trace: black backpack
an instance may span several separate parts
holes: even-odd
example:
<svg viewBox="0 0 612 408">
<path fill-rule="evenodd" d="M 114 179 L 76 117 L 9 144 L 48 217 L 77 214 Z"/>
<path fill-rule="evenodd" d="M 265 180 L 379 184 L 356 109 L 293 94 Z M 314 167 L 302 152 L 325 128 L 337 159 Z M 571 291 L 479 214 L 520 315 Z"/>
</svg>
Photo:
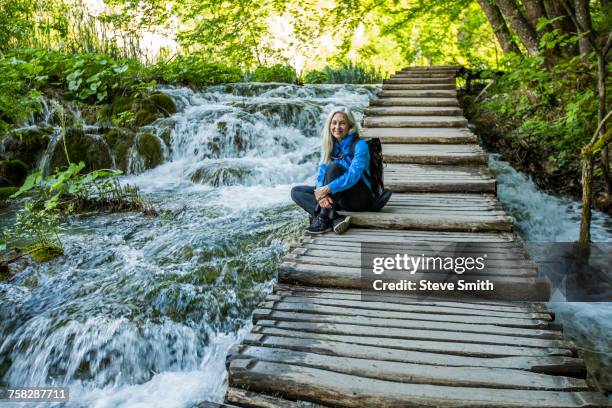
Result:
<svg viewBox="0 0 612 408">
<path fill-rule="evenodd" d="M 384 164 L 382 150 L 382 145 L 379 138 L 371 138 L 371 139 L 365 141 L 367 142 L 370 155 L 369 172 L 369 180 L 371 184 L 371 188 L 375 198 L 379 198 L 385 192 L 384 183 Z M 357 137 L 353 139 L 350 148 L 351 161 L 354 155 L 355 144 L 361 139 Z M 365 177 L 368 177 L 367 173 Z"/>
</svg>

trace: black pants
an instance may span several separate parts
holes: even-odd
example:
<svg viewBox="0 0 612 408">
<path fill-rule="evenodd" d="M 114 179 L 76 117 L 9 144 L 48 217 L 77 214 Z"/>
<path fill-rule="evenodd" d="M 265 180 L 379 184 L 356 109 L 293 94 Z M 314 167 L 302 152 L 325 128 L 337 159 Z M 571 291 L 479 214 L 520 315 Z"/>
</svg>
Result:
<svg viewBox="0 0 612 408">
<path fill-rule="evenodd" d="M 346 190 L 331 195 L 333 205 L 331 209 L 328 209 L 320 207 L 314 196 L 315 186 L 294 186 L 291 191 L 291 197 L 294 202 L 306 211 L 313 216 L 321 215 L 333 220 L 338 217 L 337 211 L 341 210 L 354 211 L 369 211 L 373 202 L 373 195 L 369 187 L 360 179 L 354 186 Z M 343 175 L 347 171 L 344 167 L 332 161 L 327 167 L 327 169 L 324 180 L 324 186 Z"/>
</svg>

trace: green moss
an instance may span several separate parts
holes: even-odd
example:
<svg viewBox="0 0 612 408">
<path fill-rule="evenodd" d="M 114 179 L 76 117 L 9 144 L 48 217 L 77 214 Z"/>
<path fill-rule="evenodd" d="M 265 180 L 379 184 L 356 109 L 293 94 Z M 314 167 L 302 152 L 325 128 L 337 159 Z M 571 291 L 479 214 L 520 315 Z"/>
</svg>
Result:
<svg viewBox="0 0 612 408">
<path fill-rule="evenodd" d="M 4 200 L 9 198 L 10 196 L 19 190 L 19 188 L 17 187 L 0 187 L 0 200 Z"/>
<path fill-rule="evenodd" d="M 171 141 L 172 129 L 170 128 L 164 128 L 162 132 L 159 135 L 159 137 L 163 140 L 167 147 L 170 147 L 171 145 Z"/>
<path fill-rule="evenodd" d="M 169 96 L 163 93 L 153 93 L 148 99 L 149 103 L 155 108 L 157 112 L 163 113 L 168 116 L 176 113 L 177 109 L 173 99 Z"/>
<path fill-rule="evenodd" d="M 40 243 L 24 248 L 24 252 L 28 253 L 35 261 L 40 263 L 47 262 L 64 254 L 64 252 L 62 248 L 56 245 L 49 243 Z"/>
<path fill-rule="evenodd" d="M 144 160 L 144 165 L 146 169 L 154 167 L 162 163 L 163 161 L 163 154 L 160 142 L 158 138 L 148 133 L 144 133 L 139 136 L 138 141 L 137 148 L 138 152 Z"/>
<path fill-rule="evenodd" d="M 21 186 L 25 180 L 27 176 L 28 172 L 28 168 L 23 161 L 19 160 L 8 160 L 4 161 L 0 161 L 0 187 Z"/>
<path fill-rule="evenodd" d="M 64 137 L 66 145 L 66 149 L 71 162 L 77 163 L 82 161 L 86 164 L 85 172 L 92 171 L 98 169 L 111 168 L 112 164 L 112 159 L 108 147 L 103 138 L 86 134 L 83 130 L 70 128 L 66 130 Z M 68 167 L 64 149 L 64 145 L 63 141 L 59 141 L 55 147 L 51 160 L 51 169 Z"/>
<path fill-rule="evenodd" d="M 136 112 L 134 119 L 134 125 L 139 127 L 142 126 L 147 125 L 151 123 L 157 119 L 157 116 L 152 112 L 146 109 L 141 109 Z"/>
<path fill-rule="evenodd" d="M 32 128 L 24 130 L 16 131 L 4 136 L 1 141 L 2 149 L 2 154 L 0 158 L 4 160 L 20 160 L 30 169 L 35 168 L 43 154 L 50 140 L 50 135 L 53 131 L 53 128 Z"/>
<path fill-rule="evenodd" d="M 127 173 L 128 153 L 131 147 L 133 146 L 136 136 L 134 132 L 128 129 L 122 128 L 110 128 L 104 136 L 108 145 L 112 150 L 117 168 Z"/>
</svg>

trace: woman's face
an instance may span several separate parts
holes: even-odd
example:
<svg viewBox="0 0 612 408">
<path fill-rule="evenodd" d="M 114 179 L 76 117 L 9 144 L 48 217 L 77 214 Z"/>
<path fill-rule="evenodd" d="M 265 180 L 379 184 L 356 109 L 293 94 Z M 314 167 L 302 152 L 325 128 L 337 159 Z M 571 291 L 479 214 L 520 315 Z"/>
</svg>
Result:
<svg viewBox="0 0 612 408">
<path fill-rule="evenodd" d="M 335 139 L 340 140 L 344 138 L 349 132 L 350 126 L 347 118 L 345 114 L 341 112 L 337 112 L 332 118 L 330 126 L 330 131 L 332 135 Z"/>
</svg>

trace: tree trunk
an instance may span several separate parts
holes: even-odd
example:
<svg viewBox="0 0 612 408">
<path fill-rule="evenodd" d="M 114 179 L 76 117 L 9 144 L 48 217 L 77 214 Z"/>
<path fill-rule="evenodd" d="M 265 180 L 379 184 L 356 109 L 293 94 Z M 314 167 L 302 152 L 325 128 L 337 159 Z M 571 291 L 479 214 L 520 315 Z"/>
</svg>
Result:
<svg viewBox="0 0 612 408">
<path fill-rule="evenodd" d="M 575 32 L 575 28 L 570 17 L 558 0 L 544 0 L 543 2 L 549 19 L 553 19 L 557 17 L 563 17 L 563 19 L 558 20 L 553 23 L 553 27 L 559 30 L 563 34 L 571 35 Z M 578 55 L 579 50 L 576 44 L 573 43 L 561 48 L 562 56 L 568 58 Z"/>
<path fill-rule="evenodd" d="M 497 6 L 489 0 L 477 0 L 491 25 L 503 51 L 506 53 L 512 52 L 517 54 L 521 54 L 520 50 L 512 38 L 502 14 Z"/>
<path fill-rule="evenodd" d="M 525 8 L 525 14 L 527 18 L 530 22 L 534 28 L 537 27 L 537 24 L 540 18 L 547 18 L 547 15 L 543 0 L 523 0 L 523 4 Z M 550 32 L 550 29 L 545 30 Z"/>
<path fill-rule="evenodd" d="M 510 25 L 513 30 L 518 36 L 530 55 L 534 56 L 538 54 L 539 41 L 535 29 L 520 10 L 515 0 L 496 0 L 496 3 L 499 9 Z"/>
<path fill-rule="evenodd" d="M 575 13 L 579 28 L 581 34 L 587 33 L 586 36 L 592 36 L 592 26 L 590 13 L 589 0 L 574 0 L 574 7 Z M 579 40 L 579 46 L 580 54 L 585 54 L 592 51 L 593 49 L 590 42 L 586 37 Z"/>
<path fill-rule="evenodd" d="M 601 122 L 606 114 L 607 107 L 606 106 L 606 74 L 606 55 L 610 46 L 610 39 L 612 35 L 610 33 L 607 43 L 598 56 L 598 98 L 599 102 L 598 109 L 598 122 Z M 612 200 L 612 182 L 610 174 L 609 158 L 608 153 L 608 149 L 607 147 L 602 150 L 600 157 L 607 196 L 608 205 Z M 600 130 L 600 138 L 606 133 L 605 123 Z"/>
<path fill-rule="evenodd" d="M 579 235 L 579 242 L 585 244 L 590 242 L 591 207 L 592 195 L 593 164 L 593 158 L 589 151 L 587 155 L 583 153 L 582 174 L 581 178 L 582 188 L 582 200 L 581 219 Z"/>
</svg>

